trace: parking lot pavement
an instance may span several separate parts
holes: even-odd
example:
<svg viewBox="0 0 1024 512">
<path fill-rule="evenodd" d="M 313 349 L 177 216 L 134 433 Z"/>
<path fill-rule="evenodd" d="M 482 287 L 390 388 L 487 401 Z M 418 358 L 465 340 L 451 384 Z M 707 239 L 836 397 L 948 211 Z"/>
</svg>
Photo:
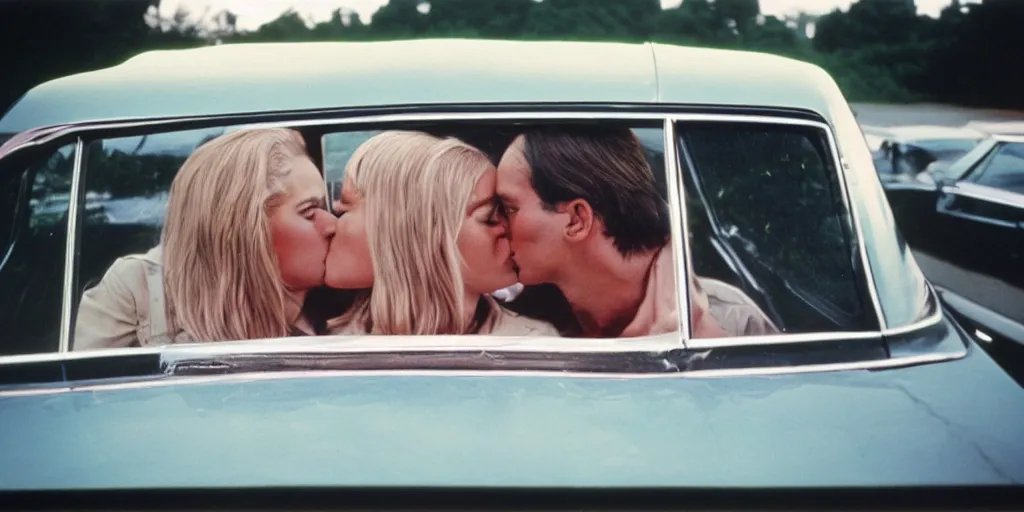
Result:
<svg viewBox="0 0 1024 512">
<path fill-rule="evenodd" d="M 1024 111 L 979 109 L 933 104 L 912 104 L 900 105 L 896 104 L 852 103 L 851 106 L 861 124 L 880 127 L 890 127 L 912 125 L 926 125 L 960 127 L 973 122 L 990 123 L 1014 122 L 1017 124 L 1024 123 Z"/>
</svg>

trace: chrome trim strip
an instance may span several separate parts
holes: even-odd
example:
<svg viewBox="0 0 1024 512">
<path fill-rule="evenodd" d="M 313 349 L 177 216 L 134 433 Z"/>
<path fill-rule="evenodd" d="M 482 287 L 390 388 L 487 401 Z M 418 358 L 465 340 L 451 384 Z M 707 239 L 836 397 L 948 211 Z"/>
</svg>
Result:
<svg viewBox="0 0 1024 512">
<path fill-rule="evenodd" d="M 797 343 L 806 343 L 828 341 L 876 339 L 881 341 L 883 334 L 877 331 L 870 331 L 856 332 L 845 331 L 839 332 L 758 335 L 718 338 L 700 338 L 687 340 L 687 348 L 694 350 L 742 346 L 769 345 Z"/>
<path fill-rule="evenodd" d="M 876 370 L 940 362 L 960 359 L 966 356 L 967 352 L 966 347 L 963 351 L 938 353 L 847 363 L 838 363 L 785 367 L 768 367 L 745 369 L 697 370 L 680 373 L 680 375 L 689 378 L 712 378 L 783 375 L 861 370 Z"/>
<path fill-rule="evenodd" d="M 844 339 L 861 339 L 887 335 L 873 276 L 867 256 L 857 210 L 852 203 L 847 185 L 848 174 L 840 158 L 832 128 L 823 122 L 770 115 L 711 114 L 681 114 L 642 112 L 502 111 L 480 112 L 446 112 L 440 111 L 425 113 L 407 113 L 361 116 L 357 113 L 343 118 L 255 123 L 246 126 L 253 127 L 274 126 L 287 127 L 393 123 L 423 121 L 499 120 L 629 120 L 659 122 L 665 127 L 672 127 L 671 133 L 666 128 L 666 172 L 676 171 L 677 187 L 682 187 L 678 159 L 669 162 L 669 152 L 676 153 L 675 140 L 668 140 L 675 132 L 675 123 L 694 121 L 744 122 L 805 126 L 825 131 L 837 167 L 844 205 L 850 210 L 872 302 L 879 319 L 881 330 L 852 333 L 825 332 L 821 333 L 783 334 L 769 336 L 708 339 L 683 338 L 683 346 L 691 349 L 760 344 L 764 345 Z M 224 116 L 204 116 L 160 120 L 115 122 L 90 125 L 72 125 L 44 138 L 44 141 L 71 133 L 101 129 L 155 126 L 186 122 L 224 120 L 223 125 L 236 127 Z M 70 318 L 72 298 L 70 283 L 73 270 L 74 255 L 69 244 L 65 264 L 65 280 L 61 340 L 62 353 L 68 351 L 71 331 Z M 595 340 L 560 338 L 557 347 L 549 348 L 552 352 L 592 351 L 587 343 Z M 689 257 L 688 238 L 678 234 L 686 220 L 684 210 L 677 212 L 679 223 L 673 232 L 674 248 L 683 250 L 684 264 Z M 78 194 L 71 194 L 76 207 L 69 218 L 69 240 L 72 233 L 72 222 L 77 230 L 77 212 Z M 80 136 L 76 150 L 76 170 L 80 171 L 84 142 Z M 0 364 L 17 362 L 26 356 L 0 356 Z M 676 350 L 680 346 L 677 333 L 673 333 L 673 342 L 663 345 Z M 682 188 L 669 187 L 671 193 L 679 194 L 678 203 L 682 208 Z M 76 193 L 79 186 L 80 172 L 75 171 L 72 186 Z M 90 351 L 90 356 L 114 355 L 106 350 Z M 894 331 L 901 332 L 914 326 L 925 326 L 927 322 L 923 321 Z M 474 348 L 479 339 L 474 336 L 474 345 L 463 346 L 459 349 Z M 635 347 L 619 349 L 624 352 L 636 351 Z M 623 344 L 636 344 L 629 339 L 622 339 Z M 688 326 L 690 321 L 681 319 L 679 323 Z M 139 355 L 141 349 L 128 349 Z M 651 110 L 665 105 L 650 105 Z M 294 113 L 298 118 L 309 113 Z M 682 292 L 688 302 L 688 290 Z M 677 268 L 677 280 L 681 277 Z"/>
<path fill-rule="evenodd" d="M 960 351 L 859 362 L 767 368 L 704 370 L 664 373 L 594 373 L 547 371 L 461 370 L 426 370 L 290 371 L 203 376 L 157 377 L 150 380 L 116 383 L 104 383 L 76 386 L 63 385 L 59 387 L 0 390 L 0 398 L 61 394 L 75 392 L 115 391 L 129 389 L 145 389 L 196 384 L 235 382 L 250 382 L 305 378 L 343 377 L 418 376 L 443 377 L 525 377 L 548 378 L 611 379 L 696 379 L 771 376 L 862 370 L 877 370 L 956 360 L 966 357 L 967 348 Z"/>
<path fill-rule="evenodd" d="M 882 335 L 886 337 L 896 336 L 905 334 L 931 327 L 941 322 L 943 317 L 943 311 L 941 302 L 936 292 L 931 284 L 926 281 L 929 296 L 934 304 L 935 310 L 932 314 L 916 322 L 901 327 L 891 328 L 882 331 Z"/>
<path fill-rule="evenodd" d="M 68 215 L 63 285 L 61 322 L 58 353 L 67 353 L 70 349 L 72 306 L 74 300 L 73 291 L 75 264 L 78 235 L 77 223 L 81 192 L 80 188 L 83 161 L 84 141 L 80 136 L 75 145 L 75 154 L 68 207 Z"/>
<path fill-rule="evenodd" d="M 104 358 L 112 358 L 122 356 L 143 356 L 148 355 L 159 356 L 162 351 L 162 347 L 129 347 L 125 348 L 114 348 L 79 351 L 70 351 L 62 353 L 45 353 L 12 355 L 0 357 L 0 366 L 52 362 L 65 362 L 85 359 Z"/>
<path fill-rule="evenodd" d="M 947 185 L 942 188 L 942 192 L 948 194 L 961 196 L 969 198 L 998 204 L 1009 207 L 1024 209 L 1024 195 L 1014 193 L 988 186 L 974 183 L 961 181 L 954 186 Z"/>
<path fill-rule="evenodd" d="M 1011 222 L 975 215 L 956 210 L 949 209 L 941 206 L 936 210 L 939 213 L 970 221 L 997 227 L 1011 229 L 1018 229 L 1018 224 Z"/>
<path fill-rule="evenodd" d="M 942 291 L 943 300 L 950 304 L 950 308 L 963 315 L 976 324 L 975 329 L 997 334 L 1010 340 L 1019 341 L 1024 341 L 1024 324 L 990 309 L 952 291 L 939 287 Z"/>
<path fill-rule="evenodd" d="M 663 127 L 666 181 L 669 199 L 670 228 L 672 249 L 674 253 L 673 263 L 675 271 L 676 293 L 678 311 L 690 311 L 688 278 L 690 266 L 688 262 L 690 258 L 688 238 L 682 226 L 688 226 L 687 213 L 683 191 L 682 177 L 677 154 L 676 137 L 673 120 L 666 119 Z M 679 314 L 679 319 L 682 346 L 687 347 L 687 342 L 692 336 L 692 328 L 689 314 Z"/>
<path fill-rule="evenodd" d="M 450 352 L 477 352 L 491 350 L 563 354 L 582 353 L 658 353 L 681 349 L 678 333 L 667 333 L 647 337 L 608 339 L 512 336 L 472 336 L 473 344 L 459 344 L 466 337 L 457 335 L 419 336 L 387 336 L 387 343 L 382 343 L 380 336 L 314 336 L 299 338 L 274 338 L 255 340 L 209 343 L 177 344 L 153 347 L 100 349 L 76 352 L 21 355 L 0 357 L 0 366 L 30 363 L 70 361 L 105 357 L 156 355 L 168 360 L 186 357 L 209 357 L 242 354 L 309 353 L 362 353 L 369 354 L 386 352 L 427 351 Z"/>
</svg>

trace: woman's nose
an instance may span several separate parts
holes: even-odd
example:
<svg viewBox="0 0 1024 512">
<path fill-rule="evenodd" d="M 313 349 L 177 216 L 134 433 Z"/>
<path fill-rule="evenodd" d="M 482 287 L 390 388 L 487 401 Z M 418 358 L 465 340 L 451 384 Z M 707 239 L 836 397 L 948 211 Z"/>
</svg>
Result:
<svg viewBox="0 0 1024 512">
<path fill-rule="evenodd" d="M 319 211 L 315 214 L 314 221 L 315 228 L 323 237 L 328 238 L 333 236 L 336 230 L 336 218 L 325 210 L 323 211 Z"/>
</svg>

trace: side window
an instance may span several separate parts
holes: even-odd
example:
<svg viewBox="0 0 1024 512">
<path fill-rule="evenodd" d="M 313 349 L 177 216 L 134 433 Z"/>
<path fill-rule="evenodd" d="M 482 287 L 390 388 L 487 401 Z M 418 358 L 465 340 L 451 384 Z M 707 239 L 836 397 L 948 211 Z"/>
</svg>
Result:
<svg viewBox="0 0 1024 512">
<path fill-rule="evenodd" d="M 712 314 L 722 323 L 747 322 L 739 303 L 754 303 L 783 333 L 877 329 L 877 321 L 868 313 L 874 310 L 866 303 L 866 281 L 860 274 L 860 261 L 825 134 L 818 128 L 771 124 L 721 123 L 683 123 L 678 126 L 694 272 L 707 290 Z"/>
<path fill-rule="evenodd" d="M 994 151 L 968 179 L 982 185 L 1020 194 L 1024 194 L 1024 143 L 1006 143 Z"/>
<path fill-rule="evenodd" d="M 224 133 L 224 127 L 92 141 L 88 147 L 86 164 L 82 180 L 86 201 L 79 223 L 81 228 L 76 297 L 99 281 L 116 258 L 127 255 L 144 253 L 159 243 L 172 180 L 187 157 L 201 144 Z"/>
<path fill-rule="evenodd" d="M 2 230 L 0 260 L 0 327 L 0 355 L 54 352 L 58 350 L 62 312 L 63 285 L 68 214 L 75 153 L 75 145 L 69 144 L 58 149 L 38 163 L 22 171 L 2 176 Z"/>
<path fill-rule="evenodd" d="M 339 201 L 345 174 L 345 166 L 358 146 L 381 131 L 378 130 L 366 131 L 338 132 L 329 134 L 322 137 L 323 156 L 324 162 L 323 166 L 325 179 L 331 201 Z"/>
<path fill-rule="evenodd" d="M 445 122 L 398 126 L 388 129 L 422 131 L 435 136 L 456 138 L 481 151 L 498 171 L 495 179 L 478 183 L 494 183 L 495 226 L 477 232 L 478 213 L 467 220 L 468 231 L 487 243 L 459 251 L 475 251 L 479 254 L 462 254 L 468 260 L 479 261 L 470 272 L 481 272 L 470 279 L 487 283 L 489 294 L 501 302 L 501 307 L 531 321 L 538 320 L 549 324 L 562 336 L 604 337 L 609 336 L 633 337 L 678 330 L 678 320 L 670 314 L 652 311 L 675 301 L 676 284 L 671 251 L 664 250 L 669 228 L 664 157 L 665 134 L 661 121 L 649 122 L 644 126 L 595 126 L 595 122 L 545 123 L 505 123 L 488 121 L 480 122 Z M 552 258 L 548 246 L 533 240 L 558 232 L 558 217 L 545 201 L 556 202 L 567 196 L 582 198 L 594 206 L 596 215 L 606 221 L 604 235 L 637 248 L 623 250 L 649 255 L 659 270 L 644 274 L 643 279 L 664 280 L 668 286 L 657 285 L 658 297 L 645 297 L 648 306 L 629 305 L 639 320 L 621 323 L 616 334 L 607 334 L 615 326 L 581 326 L 567 299 L 581 294 L 581 282 L 556 282 L 550 276 L 567 273 L 566 265 L 580 272 L 581 262 L 567 263 L 565 258 Z M 412 224 L 429 231 L 413 218 L 404 218 L 400 221 L 376 219 L 365 221 L 385 228 L 367 227 L 377 233 L 375 254 L 391 254 L 390 244 L 400 248 L 401 257 L 381 257 L 373 262 L 375 272 L 422 277 L 423 269 L 439 263 L 433 259 L 442 252 L 431 246 L 418 246 L 416 232 L 398 234 Z M 346 219 L 363 219 L 357 214 L 346 217 L 349 211 L 359 211 L 358 204 L 343 210 L 341 198 L 345 169 L 356 149 L 383 131 L 333 132 L 323 135 L 324 167 L 332 202 L 344 213 L 338 223 L 339 234 L 348 232 Z M 402 159 L 414 158 L 415 153 L 393 157 L 390 147 L 368 143 L 372 156 L 359 165 L 360 172 L 385 172 L 393 184 L 407 170 L 401 167 Z M 430 213 L 420 204 L 406 208 L 396 207 L 389 215 L 395 217 L 438 218 L 439 212 Z M 521 148 L 512 144 L 522 133 L 531 133 L 535 145 L 529 161 Z M 404 141 L 414 148 L 422 148 L 421 142 L 396 133 L 388 144 Z M 446 199 L 463 196 L 458 190 L 433 189 Z M 374 192 L 384 199 L 397 192 L 382 185 Z M 373 288 L 389 286 L 388 279 L 375 277 Z M 448 283 L 435 283 L 429 288 L 443 294 Z M 396 296 L 406 284 L 391 281 Z M 336 234 L 333 247 L 342 247 L 340 235 Z M 587 280 L 588 293 L 594 294 L 593 280 Z M 544 169 L 539 178 L 531 164 Z M 519 155 L 504 159 L 510 150 Z M 443 303 L 441 298 L 422 302 Z M 432 193 L 417 189 L 416 194 Z M 365 198 L 366 203 L 379 199 Z"/>
</svg>

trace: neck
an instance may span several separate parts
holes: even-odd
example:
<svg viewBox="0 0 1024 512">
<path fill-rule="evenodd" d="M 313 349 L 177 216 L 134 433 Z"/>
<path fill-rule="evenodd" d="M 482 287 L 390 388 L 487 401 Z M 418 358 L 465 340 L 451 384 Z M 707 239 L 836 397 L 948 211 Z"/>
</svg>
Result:
<svg viewBox="0 0 1024 512">
<path fill-rule="evenodd" d="M 303 313 L 303 307 L 307 295 L 307 291 L 285 290 L 285 318 L 290 326 L 294 326 L 303 331 L 309 333 L 313 333 L 313 327 Z"/>
<path fill-rule="evenodd" d="M 606 250 L 591 251 L 585 257 L 575 258 L 582 263 L 575 265 L 562 275 L 555 284 L 562 290 L 574 313 L 585 337 L 605 338 L 618 336 L 635 316 L 646 292 L 648 275 L 656 257 L 657 250 L 648 251 L 624 257 L 612 245 Z"/>
<path fill-rule="evenodd" d="M 478 305 L 481 298 L 481 294 L 468 291 L 466 291 L 464 297 L 464 301 L 462 309 L 463 321 L 464 321 L 463 325 L 467 326 L 467 328 L 472 326 L 475 318 Z"/>
</svg>

